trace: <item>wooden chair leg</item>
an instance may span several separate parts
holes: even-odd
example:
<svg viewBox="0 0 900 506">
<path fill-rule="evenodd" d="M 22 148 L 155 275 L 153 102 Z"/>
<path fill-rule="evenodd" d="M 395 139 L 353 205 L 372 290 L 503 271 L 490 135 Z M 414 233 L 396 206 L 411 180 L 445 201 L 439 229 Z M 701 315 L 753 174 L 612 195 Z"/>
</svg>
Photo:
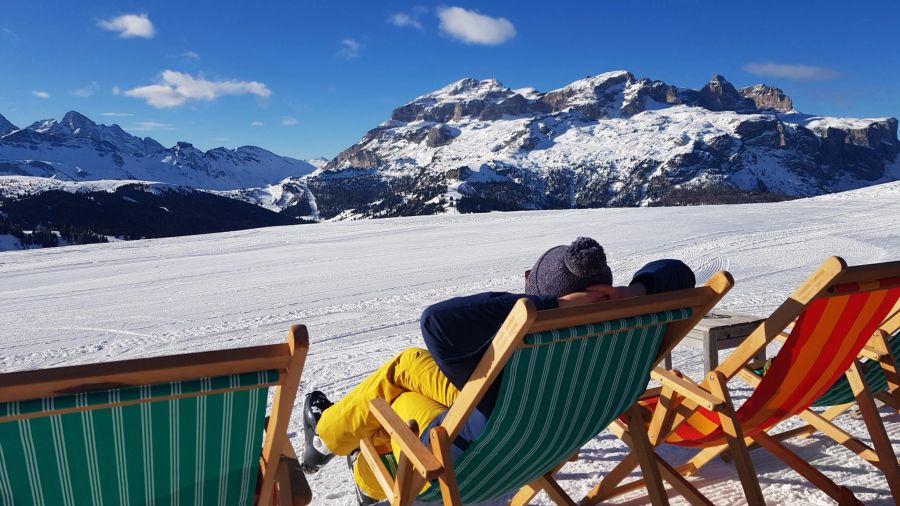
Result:
<svg viewBox="0 0 900 506">
<path fill-rule="evenodd" d="M 865 460 L 871 463 L 877 467 L 879 460 L 877 453 L 864 443 L 838 427 L 820 415 L 807 409 L 798 416 L 817 430 L 843 446 L 852 451 Z"/>
<path fill-rule="evenodd" d="M 847 376 L 873 443 L 878 457 L 878 466 L 884 474 L 895 500 L 900 500 L 900 466 L 875 404 L 870 390 L 865 381 L 860 361 L 855 360 L 848 371 Z"/>
<path fill-rule="evenodd" d="M 617 495 L 613 493 L 617 487 L 639 464 L 636 456 L 634 452 L 630 451 L 628 455 L 618 464 L 596 485 L 589 491 L 581 501 L 580 504 L 587 506 L 592 506 Z"/>
<path fill-rule="evenodd" d="M 394 500 L 391 506 L 410 506 L 418 495 L 425 482 L 416 471 L 412 463 L 403 451 L 401 451 L 398 460 L 398 465 L 394 485 Z M 414 434 L 418 434 L 418 426 L 415 420 L 409 420 L 408 423 L 409 428 Z"/>
<path fill-rule="evenodd" d="M 560 486 L 553 477 L 552 473 L 549 472 L 532 482 L 545 491 L 552 500 L 557 504 L 561 506 L 575 506 L 576 503 L 571 498 Z"/>
<path fill-rule="evenodd" d="M 750 458 L 741 427 L 737 422 L 732 400 L 727 389 L 725 376 L 718 371 L 714 371 L 707 376 L 713 394 L 718 396 L 724 402 L 719 408 L 720 423 L 725 434 L 728 445 L 731 450 L 735 465 L 742 483 L 748 504 L 753 505 L 764 505 L 765 503 L 758 480 Z"/>
<path fill-rule="evenodd" d="M 441 490 L 444 506 L 460 506 L 462 504 L 455 472 L 449 438 L 446 429 L 439 425 L 434 427 L 430 431 L 430 446 L 437 459 L 441 462 L 443 469 L 438 479 L 439 485 Z"/>
<path fill-rule="evenodd" d="M 508 506 L 522 506 L 526 504 L 543 489 L 542 484 L 543 482 L 540 478 L 522 487 L 513 497 L 508 504 Z M 577 452 L 553 468 L 548 474 L 554 476 L 566 463 L 574 461 L 579 457 Z"/>
<path fill-rule="evenodd" d="M 629 410 L 627 414 L 629 433 L 631 437 L 631 446 L 637 458 L 651 502 L 654 506 L 669 505 L 668 499 L 655 458 L 655 453 L 646 432 L 644 411 L 638 405 L 634 405 Z"/>
<path fill-rule="evenodd" d="M 838 485 L 810 464 L 763 431 L 751 437 L 760 445 L 792 468 L 818 488 L 840 504 L 861 504 L 847 488 Z"/>
</svg>

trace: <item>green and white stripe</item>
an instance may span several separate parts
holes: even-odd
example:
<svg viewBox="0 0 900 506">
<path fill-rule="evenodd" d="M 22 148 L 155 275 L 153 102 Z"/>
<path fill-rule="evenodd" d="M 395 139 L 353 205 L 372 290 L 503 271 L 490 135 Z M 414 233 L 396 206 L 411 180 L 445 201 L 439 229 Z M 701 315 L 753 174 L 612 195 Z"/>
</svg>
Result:
<svg viewBox="0 0 900 506">
<path fill-rule="evenodd" d="M 517 350 L 504 368 L 501 390 L 494 410 L 483 433 L 454 463 L 463 503 L 488 501 L 514 491 L 548 471 L 604 429 L 642 393 L 649 380 L 650 367 L 657 354 L 667 323 L 690 318 L 691 310 L 684 309 L 527 335 L 526 343 L 545 345 Z M 428 502 L 441 500 L 440 489 L 434 486 L 422 493 L 418 499 Z M 604 335 L 580 339 L 571 339 L 600 333 Z"/>
<path fill-rule="evenodd" d="M 0 404 L 0 417 L 48 412 L 47 416 L 0 422 L 0 505 L 47 505 L 157 503 L 207 505 L 231 504 L 250 505 L 253 496 L 261 446 L 268 386 L 278 381 L 278 371 L 273 370 L 220 377 L 75 394 Z M 153 400 L 175 395 L 196 393 L 200 396 L 177 399 Z M 49 415 L 51 411 L 71 408 L 89 408 L 64 414 Z M 147 402 L 111 408 L 108 404 L 135 400 Z M 245 388 L 225 394 L 221 389 Z"/>
</svg>

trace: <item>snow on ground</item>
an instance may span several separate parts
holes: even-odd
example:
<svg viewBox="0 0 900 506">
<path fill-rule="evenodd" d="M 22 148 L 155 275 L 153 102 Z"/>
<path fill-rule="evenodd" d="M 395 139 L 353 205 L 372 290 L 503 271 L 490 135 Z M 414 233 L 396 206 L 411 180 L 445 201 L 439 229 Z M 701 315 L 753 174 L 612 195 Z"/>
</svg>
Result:
<svg viewBox="0 0 900 506">
<path fill-rule="evenodd" d="M 643 263 L 662 257 L 682 258 L 704 279 L 717 269 L 730 269 L 738 284 L 722 303 L 724 308 L 765 315 L 828 255 L 839 254 L 854 264 L 900 259 L 900 182 L 852 192 L 784 203 L 726 206 L 584 210 L 436 216 L 259 229 L 220 234 L 0 253 L 0 372 L 280 342 L 292 322 L 309 325 L 312 344 L 289 432 L 296 447 L 301 448 L 300 411 L 303 394 L 316 387 L 337 400 L 385 359 L 407 347 L 422 345 L 417 321 L 423 307 L 448 297 L 486 290 L 521 290 L 523 272 L 544 249 L 584 235 L 595 237 L 605 246 L 617 281 L 624 284 Z M 800 455 L 870 504 L 892 504 L 886 482 L 872 467 L 818 436 L 791 444 Z M 578 499 L 624 455 L 625 447 L 606 431 L 587 444 L 579 461 L 567 465 L 560 474 L 561 485 Z M 769 504 L 830 504 L 828 498 L 763 451 L 753 451 L 753 459 Z M 732 466 L 716 460 L 693 479 L 716 505 L 745 503 Z M 352 486 L 342 458 L 310 478 L 317 504 L 352 504 Z M 674 366 L 695 377 L 702 373 L 698 352 L 678 348 Z M 900 442 L 900 416 L 884 413 L 893 440 Z M 865 435 L 861 423 L 843 416 L 840 421 L 851 433 Z M 617 501 L 624 504 L 647 504 L 647 495 L 637 492 Z M 684 450 L 666 447 L 660 452 L 669 459 L 685 458 Z M 739 400 L 749 391 L 736 381 L 732 386 Z"/>
</svg>

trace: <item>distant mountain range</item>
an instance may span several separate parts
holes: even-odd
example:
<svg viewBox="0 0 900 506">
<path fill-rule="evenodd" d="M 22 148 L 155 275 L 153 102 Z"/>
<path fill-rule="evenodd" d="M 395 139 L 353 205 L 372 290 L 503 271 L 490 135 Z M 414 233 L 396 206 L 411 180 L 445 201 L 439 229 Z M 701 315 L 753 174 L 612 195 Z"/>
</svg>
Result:
<svg viewBox="0 0 900 506">
<path fill-rule="evenodd" d="M 78 225 L 114 232 L 102 213 L 72 211 L 73 201 L 111 204 L 110 193 L 129 205 L 114 206 L 123 213 L 146 192 L 146 205 L 167 209 L 166 220 L 199 219 L 205 209 L 234 214 L 199 222 L 214 223 L 217 232 L 230 221 L 240 228 L 326 219 L 344 219 L 499 210 L 753 202 L 817 195 L 900 179 L 900 146 L 895 118 L 859 119 L 821 117 L 800 113 L 782 90 L 764 84 L 738 89 L 719 75 L 699 90 L 682 88 L 619 71 L 583 78 L 557 90 L 511 89 L 494 80 L 464 79 L 410 101 L 332 160 L 295 160 L 252 146 L 202 151 L 183 141 L 168 149 L 153 139 L 134 137 L 117 126 L 99 125 L 73 110 L 59 120 L 42 120 L 20 130 L 0 115 L 0 214 L 0 219 L 16 220 L 26 227 L 45 221 L 81 218 Z M 147 237 L 185 232 L 180 227 L 148 227 Z M 178 197 L 181 219 L 166 204 L 167 195 Z M 129 236 L 141 236 L 137 223 L 129 225 Z M 241 204 L 211 204 L 222 199 Z"/>
<path fill-rule="evenodd" d="M 308 162 L 278 155 L 254 146 L 245 146 L 232 150 L 220 147 L 204 152 L 185 142 L 179 142 L 169 149 L 150 137 L 141 138 L 129 134 L 116 125 L 109 126 L 96 123 L 78 112 L 70 111 L 59 121 L 53 119 L 38 121 L 20 130 L 0 115 L 0 174 L 43 177 L 73 181 L 112 180 L 123 179 L 162 182 L 207 189 L 224 190 L 245 188 L 270 184 L 291 176 L 301 176 L 312 172 L 316 167 Z"/>
</svg>

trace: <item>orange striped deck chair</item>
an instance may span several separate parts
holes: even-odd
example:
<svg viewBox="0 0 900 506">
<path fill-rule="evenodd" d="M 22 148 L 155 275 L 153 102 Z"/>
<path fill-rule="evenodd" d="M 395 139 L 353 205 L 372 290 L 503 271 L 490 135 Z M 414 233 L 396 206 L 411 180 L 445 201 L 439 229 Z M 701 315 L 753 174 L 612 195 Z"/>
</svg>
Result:
<svg viewBox="0 0 900 506">
<path fill-rule="evenodd" d="M 895 483 L 900 474 L 900 463 L 888 457 L 892 456 L 890 442 L 880 436 L 886 432 L 883 428 L 883 422 L 876 412 L 867 404 L 857 402 L 858 383 L 846 373 L 820 397 L 812 405 L 825 410 L 818 412 L 808 409 L 798 415 L 806 425 L 777 434 L 771 434 L 775 439 L 782 441 L 797 437 L 804 437 L 819 432 L 845 447 L 884 473 L 890 485 Z M 865 386 L 873 397 L 887 406 L 896 413 L 900 413 L 900 379 L 896 357 L 900 355 L 900 302 L 898 302 L 888 317 L 875 332 L 859 355 Z M 833 420 L 856 405 L 868 430 L 869 438 L 874 448 L 834 424 Z M 760 378 L 741 370 L 740 376 L 752 385 L 759 384 Z M 891 489 L 895 502 L 900 503 L 900 491 Z M 789 332 L 782 332 L 782 339 L 788 336 Z"/>
<path fill-rule="evenodd" d="M 900 262 L 885 263 L 850 267 L 840 257 L 830 257 L 808 278 L 728 357 L 698 385 L 676 372 L 656 368 L 651 376 L 662 384 L 661 388 L 648 391 L 641 403 L 653 412 L 647 436 L 654 446 L 664 443 L 700 449 L 690 460 L 676 468 L 661 462 L 664 477 L 680 492 L 686 489 L 698 493 L 688 481 L 667 479 L 673 470 L 680 476 L 689 476 L 726 450 L 730 451 L 748 503 L 764 504 L 762 493 L 748 450 L 748 444 L 754 442 L 772 453 L 840 504 L 859 504 L 850 489 L 840 486 L 766 432 L 790 417 L 804 412 L 845 373 L 860 405 L 874 414 L 876 408 L 858 357 L 882 322 L 886 319 L 900 299 Z M 583 503 L 591 504 L 642 487 L 642 480 L 621 484 L 637 464 L 632 452 L 588 494 Z M 751 371 L 753 356 L 792 324 L 792 328 L 766 374 L 761 379 Z M 754 392 L 737 410 L 733 407 L 726 381 L 738 375 L 756 378 Z M 874 437 L 888 441 L 883 425 L 868 426 Z M 892 492 L 900 487 L 900 477 L 887 475 Z M 619 421 L 614 432 L 628 435 L 627 425 Z M 892 450 L 888 456 L 883 450 L 880 459 L 896 459 Z M 690 502 L 711 504 L 705 497 L 698 502 L 695 495 Z M 879 450 L 891 449 L 890 441 Z"/>
</svg>

